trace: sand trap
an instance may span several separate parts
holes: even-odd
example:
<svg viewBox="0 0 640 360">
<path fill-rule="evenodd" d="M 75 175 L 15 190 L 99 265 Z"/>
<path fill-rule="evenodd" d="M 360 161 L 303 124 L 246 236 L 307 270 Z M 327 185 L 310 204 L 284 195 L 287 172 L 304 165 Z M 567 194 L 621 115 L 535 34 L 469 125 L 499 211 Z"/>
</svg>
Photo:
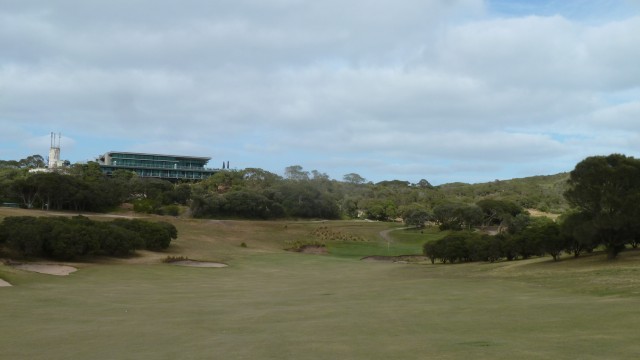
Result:
<svg viewBox="0 0 640 360">
<path fill-rule="evenodd" d="M 12 286 L 12 285 L 4 280 L 0 279 L 0 287 L 7 287 Z"/>
<path fill-rule="evenodd" d="M 51 264 L 15 264 L 10 266 L 14 267 L 12 268 L 28 271 L 40 273 L 45 274 L 61 276 L 66 276 L 78 270 L 73 267 L 65 265 Z"/>
<path fill-rule="evenodd" d="M 191 260 L 183 260 L 179 261 L 169 262 L 173 265 L 183 266 L 196 267 L 217 268 L 227 267 L 228 265 L 221 263 L 210 262 L 206 262 Z"/>
</svg>

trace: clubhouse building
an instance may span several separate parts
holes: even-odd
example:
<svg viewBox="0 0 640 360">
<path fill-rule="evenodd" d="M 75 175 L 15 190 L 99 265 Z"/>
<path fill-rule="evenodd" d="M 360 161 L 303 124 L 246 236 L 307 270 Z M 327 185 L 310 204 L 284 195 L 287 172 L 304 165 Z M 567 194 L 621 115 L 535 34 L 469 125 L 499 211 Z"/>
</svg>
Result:
<svg viewBox="0 0 640 360">
<path fill-rule="evenodd" d="M 120 169 L 134 172 L 141 177 L 148 177 L 157 178 L 174 181 L 183 180 L 199 180 L 207 178 L 220 170 L 215 169 L 205 168 L 206 165 L 211 158 L 207 157 L 184 156 L 142 153 L 111 151 L 99 156 L 97 160 L 103 173 L 110 176 L 115 171 Z"/>
</svg>

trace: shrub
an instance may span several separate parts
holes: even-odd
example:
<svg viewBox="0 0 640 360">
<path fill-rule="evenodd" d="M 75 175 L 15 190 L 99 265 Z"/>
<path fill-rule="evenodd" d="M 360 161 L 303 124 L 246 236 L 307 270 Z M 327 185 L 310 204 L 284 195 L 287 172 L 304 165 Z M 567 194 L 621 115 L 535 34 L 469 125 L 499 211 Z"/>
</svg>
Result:
<svg viewBox="0 0 640 360">
<path fill-rule="evenodd" d="M 0 242 L 5 242 L 10 250 L 18 256 L 43 256 L 66 260 L 71 260 L 79 256 L 98 254 L 113 256 L 122 256 L 130 254 L 134 250 L 144 248 L 151 250 L 160 250 L 169 246 L 171 239 L 177 238 L 177 230 L 174 225 L 164 222 L 156 223 L 140 220 L 131 220 L 119 219 L 109 223 L 93 221 L 86 217 L 80 216 L 70 218 L 60 217 L 56 218 L 44 217 L 39 218 L 26 216 L 22 217 L 6 217 L 0 225 Z"/>
<path fill-rule="evenodd" d="M 130 254 L 136 249 L 143 247 L 143 241 L 137 233 L 112 224 L 108 224 L 101 230 L 100 243 L 100 250 L 104 255 L 115 256 L 125 256 Z"/>
<path fill-rule="evenodd" d="M 133 232 L 137 234 L 142 240 L 142 248 L 150 250 L 160 250 L 168 247 L 172 238 L 177 238 L 177 229 L 172 224 L 166 223 L 157 223 L 136 219 L 131 220 L 125 219 L 118 219 L 113 221 L 113 224 Z"/>
</svg>

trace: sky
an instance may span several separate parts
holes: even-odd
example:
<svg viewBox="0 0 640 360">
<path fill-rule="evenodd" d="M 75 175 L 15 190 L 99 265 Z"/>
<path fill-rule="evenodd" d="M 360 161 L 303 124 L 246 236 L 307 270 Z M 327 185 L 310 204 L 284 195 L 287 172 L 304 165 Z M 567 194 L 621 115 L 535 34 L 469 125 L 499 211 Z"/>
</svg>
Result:
<svg viewBox="0 0 640 360">
<path fill-rule="evenodd" d="M 398 179 L 415 183 L 424 178 L 434 185 L 453 182 L 475 183 L 571 171 L 584 157 L 620 153 L 640 158 L 640 0 L 520 0 L 196 0 L 168 1 L 146 0 L 0 0 L 0 160 L 17 160 L 35 154 L 47 157 L 51 132 L 61 133 L 61 157 L 73 163 L 91 161 L 110 150 L 212 157 L 209 166 L 217 169 L 227 160 L 232 168 L 260 168 L 282 175 L 286 166 L 299 165 L 306 171 L 316 170 L 338 180 L 352 172 L 374 182 Z"/>
</svg>

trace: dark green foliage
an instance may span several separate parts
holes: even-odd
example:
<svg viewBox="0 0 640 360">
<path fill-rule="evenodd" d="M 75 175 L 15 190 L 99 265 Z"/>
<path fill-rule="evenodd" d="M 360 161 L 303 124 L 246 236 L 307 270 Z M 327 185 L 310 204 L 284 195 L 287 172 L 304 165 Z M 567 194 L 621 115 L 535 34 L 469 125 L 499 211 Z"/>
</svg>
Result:
<svg viewBox="0 0 640 360">
<path fill-rule="evenodd" d="M 289 181 L 285 182 L 276 189 L 276 198 L 282 205 L 287 215 L 291 217 L 310 218 L 336 219 L 340 218 L 340 213 L 336 198 L 332 192 L 331 183 L 324 181 L 310 180 L 312 181 Z"/>
<path fill-rule="evenodd" d="M 618 154 L 614 154 L 607 156 L 596 156 L 587 158 L 576 165 L 575 169 L 570 173 L 569 188 L 564 194 L 569 203 L 576 207 L 580 214 L 579 222 L 588 227 L 589 231 L 593 230 L 593 234 L 597 242 L 603 244 L 607 249 L 609 258 L 615 258 L 620 251 L 637 236 L 638 232 L 637 220 L 640 214 L 640 160 Z M 591 237 L 587 234 L 583 239 Z"/>
<path fill-rule="evenodd" d="M 441 230 L 460 230 L 464 228 L 471 229 L 473 226 L 480 225 L 482 221 L 482 211 L 478 206 L 459 203 L 443 203 L 433 208 L 433 219 L 438 223 Z"/>
<path fill-rule="evenodd" d="M 177 231 L 173 225 L 166 223 L 167 225 L 160 223 L 147 221 L 136 219 L 117 219 L 112 222 L 113 225 L 121 227 L 138 235 L 142 240 L 143 248 L 155 251 L 166 249 L 169 245 L 174 234 L 177 238 Z"/>
<path fill-rule="evenodd" d="M 515 217 L 509 216 L 504 219 L 503 224 L 506 227 L 509 234 L 516 234 L 522 232 L 531 222 L 531 216 L 527 213 L 518 213 Z"/>
<path fill-rule="evenodd" d="M 105 226 L 99 226 L 101 236 L 100 237 L 100 249 L 102 254 L 110 256 L 125 256 L 131 254 L 134 250 L 139 249 L 144 247 L 144 242 L 139 235 L 135 232 L 113 224 L 108 224 Z"/>
<path fill-rule="evenodd" d="M 478 235 L 470 232 L 454 232 L 437 241 L 426 243 L 423 248 L 425 254 L 433 262 L 437 259 L 444 263 L 450 263 L 467 261 L 471 260 L 471 254 L 468 242 Z"/>
<path fill-rule="evenodd" d="M 171 239 L 177 238 L 177 229 L 170 223 L 156 223 L 140 220 L 116 220 L 110 223 L 92 221 L 88 218 L 81 216 L 71 218 L 59 217 L 6 217 L 0 225 L 0 242 L 4 242 L 10 251 L 19 256 L 32 257 L 37 257 L 41 256 L 64 260 L 71 260 L 79 256 L 99 255 L 122 256 L 127 255 L 136 249 L 160 250 L 169 246 Z"/>
<path fill-rule="evenodd" d="M 178 235 L 178 232 L 176 226 L 168 222 L 162 221 L 161 222 L 157 222 L 157 223 L 165 228 L 165 231 L 167 231 L 171 239 L 177 239 Z"/>
<path fill-rule="evenodd" d="M 458 230 L 462 229 L 462 220 L 460 217 L 460 209 L 467 205 L 462 204 L 450 203 L 446 203 L 436 206 L 433 210 L 433 216 L 434 220 L 438 223 L 441 230 Z"/>
<path fill-rule="evenodd" d="M 492 236 L 468 231 L 454 232 L 437 241 L 425 243 L 423 250 L 425 254 L 433 262 L 439 260 L 444 263 L 448 263 L 467 261 L 484 261 L 493 262 L 502 259 L 513 260 L 519 257 L 525 259 L 534 256 L 541 256 L 546 253 L 551 255 L 556 260 L 567 247 L 567 237 L 562 236 L 559 225 L 549 219 L 543 218 L 537 218 L 521 231 L 515 234 L 505 232 Z"/>
<path fill-rule="evenodd" d="M 560 236 L 559 227 L 556 223 L 549 219 L 545 218 L 535 218 L 527 227 L 517 234 L 513 235 L 513 244 L 515 252 L 524 259 L 534 256 L 539 256 L 548 253 L 556 260 L 559 255 L 566 247 L 562 237 Z"/>
<path fill-rule="evenodd" d="M 249 191 L 239 191 L 230 193 L 225 196 L 227 214 L 234 216 L 245 218 L 266 219 L 281 217 L 283 214 L 282 207 L 266 197 L 258 193 Z"/>
<path fill-rule="evenodd" d="M 191 206 L 192 215 L 199 218 L 208 217 L 236 217 L 256 219 L 270 219 L 284 217 L 284 210 L 282 205 L 257 192 L 245 190 L 223 194 L 214 194 L 201 197 L 196 197 L 192 199 Z"/>
<path fill-rule="evenodd" d="M 421 208 L 411 208 L 406 210 L 402 215 L 405 225 L 414 227 L 418 228 L 422 228 L 425 226 L 425 222 L 431 217 L 426 210 Z"/>
<path fill-rule="evenodd" d="M 483 214 L 483 222 L 484 226 L 501 225 L 523 212 L 522 207 L 510 201 L 504 200 L 486 199 L 477 202 L 476 204 L 481 210 Z"/>
<path fill-rule="evenodd" d="M 566 241 L 566 251 L 571 253 L 577 258 L 582 252 L 592 252 L 597 245 L 596 230 L 592 221 L 588 214 L 580 212 L 573 212 L 564 215 L 561 219 L 561 225 L 560 227 L 561 235 L 565 237 Z"/>
<path fill-rule="evenodd" d="M 45 222 L 38 221 L 38 218 L 23 216 L 17 217 L 6 217 L 2 223 L 2 234 L 8 247 L 15 252 L 28 257 L 43 255 L 43 248 L 46 238 L 51 232 L 51 227 Z"/>
<path fill-rule="evenodd" d="M 371 220 L 386 221 L 391 220 L 396 218 L 398 210 L 396 204 L 390 199 L 374 199 L 370 200 L 362 201 L 366 209 L 365 212 L 365 217 Z"/>
<path fill-rule="evenodd" d="M 8 168 L 12 169 L 21 168 L 27 169 L 28 168 L 44 168 L 45 164 L 44 158 L 40 155 L 32 155 L 18 161 L 14 160 L 0 160 L 0 168 Z"/>
<path fill-rule="evenodd" d="M 53 258 L 67 260 L 71 260 L 78 256 L 91 255 L 99 253 L 100 249 L 100 237 L 99 233 L 88 218 L 79 216 L 75 217 L 70 220 L 66 218 L 54 218 L 52 219 L 40 218 L 39 221 L 48 221 L 52 224 L 52 229 L 44 245 L 44 254 Z"/>
<path fill-rule="evenodd" d="M 102 211 L 119 205 L 126 197 L 125 192 L 118 183 L 99 174 L 84 175 L 80 172 L 84 169 L 80 167 L 71 171 L 71 175 L 59 173 L 39 173 L 31 174 L 27 173 L 20 176 L 15 176 L 9 181 L 5 182 L 4 198 L 19 203 L 26 208 L 36 208 L 62 210 L 87 211 Z M 6 173 L 6 169 L 1 172 Z"/>
</svg>

